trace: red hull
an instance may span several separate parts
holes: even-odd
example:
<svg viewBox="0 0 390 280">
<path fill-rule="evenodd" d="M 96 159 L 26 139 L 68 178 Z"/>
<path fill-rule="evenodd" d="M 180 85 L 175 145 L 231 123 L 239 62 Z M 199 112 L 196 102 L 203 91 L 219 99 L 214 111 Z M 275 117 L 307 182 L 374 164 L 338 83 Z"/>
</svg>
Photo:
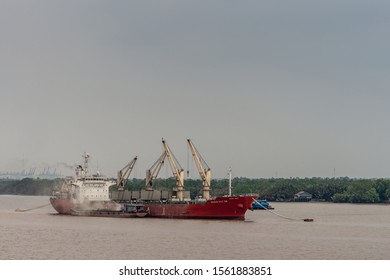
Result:
<svg viewBox="0 0 390 280">
<path fill-rule="evenodd" d="M 77 208 L 81 208 L 83 210 L 96 210 L 98 209 L 106 211 L 119 211 L 118 207 L 120 207 L 120 205 L 112 201 L 91 201 L 86 203 L 80 204 L 74 203 L 69 199 L 65 198 L 61 198 L 51 197 L 50 202 L 53 207 L 59 214 L 63 214 L 68 215 L 73 214 L 72 211 Z"/>
<path fill-rule="evenodd" d="M 209 200 L 202 204 L 173 204 L 153 203 L 145 204 L 144 207 L 149 211 L 149 215 L 146 217 L 165 218 L 201 219 L 233 219 L 244 220 L 246 211 L 251 208 L 253 197 L 251 196 L 232 196 L 230 197 L 220 197 Z"/>
<path fill-rule="evenodd" d="M 72 201 L 68 199 L 62 198 L 57 198 L 51 197 L 50 200 L 50 202 L 53 207 L 59 214 L 63 214 L 70 215 L 71 213 L 71 209 L 74 208 L 74 205 Z"/>
<path fill-rule="evenodd" d="M 229 197 L 219 197 L 212 199 L 200 204 L 192 203 L 174 203 L 170 204 L 164 203 L 145 203 L 144 207 L 149 213 L 146 217 L 165 218 L 199 219 L 233 219 L 244 220 L 246 211 L 251 208 L 254 196 L 231 196 Z M 72 214 L 72 208 L 74 208 L 74 204 L 68 199 L 54 198 L 50 198 L 50 201 L 54 209 L 60 214 Z"/>
</svg>

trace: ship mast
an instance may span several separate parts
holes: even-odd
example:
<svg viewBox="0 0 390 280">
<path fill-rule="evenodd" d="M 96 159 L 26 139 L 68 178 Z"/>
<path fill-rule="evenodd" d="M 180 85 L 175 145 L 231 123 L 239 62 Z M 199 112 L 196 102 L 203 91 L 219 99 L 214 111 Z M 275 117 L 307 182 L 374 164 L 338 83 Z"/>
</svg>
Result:
<svg viewBox="0 0 390 280">
<path fill-rule="evenodd" d="M 137 159 L 137 156 L 135 156 L 128 164 L 117 173 L 117 183 L 118 191 L 123 191 L 124 189 L 124 187 L 127 181 L 129 176 L 133 169 Z"/>
<path fill-rule="evenodd" d="M 84 158 L 84 166 L 83 166 L 85 174 L 89 173 L 88 172 L 88 163 L 90 155 L 88 153 L 84 152 L 85 153 L 81 156 Z"/>
<path fill-rule="evenodd" d="M 232 194 L 232 183 L 231 185 L 232 179 L 232 172 L 230 167 L 229 170 L 229 196 L 233 195 Z"/>
<path fill-rule="evenodd" d="M 176 179 L 176 187 L 177 197 L 179 201 L 183 201 L 183 197 L 184 177 L 184 170 L 180 165 L 170 150 L 164 139 L 162 139 L 162 142 L 171 168 L 172 172 Z"/>
<path fill-rule="evenodd" d="M 82 167 L 82 165 L 78 165 L 75 170 L 76 174 L 76 178 L 83 178 L 87 175 L 88 169 L 88 162 L 90 155 L 85 152 L 84 153 L 82 156 L 84 159 L 84 163 Z"/>
<path fill-rule="evenodd" d="M 203 182 L 203 198 L 207 200 L 210 198 L 210 188 L 211 182 L 210 184 L 211 178 L 211 170 L 207 165 L 205 161 L 202 158 L 190 139 L 187 139 L 189 147 L 190 147 L 192 155 L 194 159 L 196 166 L 201 177 Z"/>
</svg>

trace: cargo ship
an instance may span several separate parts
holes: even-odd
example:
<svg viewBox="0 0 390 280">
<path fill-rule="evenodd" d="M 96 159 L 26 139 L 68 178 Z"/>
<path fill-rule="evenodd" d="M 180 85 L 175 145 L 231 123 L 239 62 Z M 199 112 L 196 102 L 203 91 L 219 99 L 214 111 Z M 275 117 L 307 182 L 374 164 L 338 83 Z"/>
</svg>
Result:
<svg viewBox="0 0 390 280">
<path fill-rule="evenodd" d="M 118 172 L 116 183 L 98 174 L 91 176 L 87 175 L 88 156 L 84 155 L 84 166 L 76 167 L 76 180 L 66 183 L 62 189 L 50 198 L 51 205 L 58 213 L 63 214 L 90 216 L 114 216 L 113 211 L 126 217 L 124 206 L 130 204 L 143 206 L 140 215 L 145 217 L 160 218 L 203 219 L 227 219 L 244 220 L 247 210 L 252 208 L 252 203 L 256 196 L 234 196 L 230 195 L 218 197 L 210 197 L 211 171 L 192 143 L 190 139 L 187 140 L 193 156 L 195 163 L 203 182 L 203 195 L 192 199 L 189 191 L 184 190 L 184 170 L 180 165 L 163 139 L 164 152 L 146 173 L 146 189 L 135 191 L 125 190 L 125 185 L 138 157 L 136 157 Z M 177 183 L 172 190 L 157 190 L 155 184 L 159 172 L 166 158 L 169 164 Z M 110 187 L 116 184 L 118 188 L 110 193 Z M 129 217 L 133 216 L 128 212 Z"/>
<path fill-rule="evenodd" d="M 164 139 L 162 141 L 164 148 L 163 153 L 146 173 L 146 186 L 144 190 L 136 191 L 125 190 L 124 186 L 127 179 L 124 174 L 129 174 L 129 167 L 119 171 L 117 180 L 118 190 L 112 192 L 112 200 L 120 203 L 127 202 L 142 203 L 148 212 L 147 217 L 163 218 L 202 219 L 231 219 L 244 220 L 246 211 L 252 207 L 253 200 L 257 196 L 234 196 L 210 197 L 211 170 L 200 155 L 190 139 L 186 139 L 203 183 L 203 196 L 192 198 L 189 191 L 184 190 L 184 170 L 177 161 Z M 169 164 L 176 181 L 176 186 L 171 190 L 157 190 L 155 186 L 156 179 L 165 159 L 168 159 Z"/>
</svg>

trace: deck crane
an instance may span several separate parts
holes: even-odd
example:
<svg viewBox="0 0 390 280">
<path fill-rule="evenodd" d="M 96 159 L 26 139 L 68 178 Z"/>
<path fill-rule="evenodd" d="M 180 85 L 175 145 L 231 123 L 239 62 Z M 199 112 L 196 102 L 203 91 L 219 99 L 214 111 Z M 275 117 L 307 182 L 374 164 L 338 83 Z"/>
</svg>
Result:
<svg viewBox="0 0 390 280">
<path fill-rule="evenodd" d="M 175 188 L 177 198 L 179 201 L 183 201 L 183 197 L 184 177 L 184 170 L 180 165 L 170 150 L 164 139 L 162 139 L 162 142 L 171 168 L 172 172 L 175 177 L 176 181 L 176 190 Z"/>
<path fill-rule="evenodd" d="M 201 177 L 203 182 L 203 198 L 207 200 L 210 198 L 210 194 L 211 174 L 211 170 L 203 159 L 198 152 L 190 139 L 187 139 L 189 147 L 190 147 L 192 155 L 194 159 L 196 166 Z"/>
<path fill-rule="evenodd" d="M 135 163 L 137 159 L 137 156 L 135 156 L 128 164 L 117 173 L 117 183 L 118 191 L 123 191 L 124 189 L 124 187 L 130 174 L 134 167 Z"/>
<path fill-rule="evenodd" d="M 165 149 L 164 151 L 157 161 L 153 164 L 151 168 L 146 171 L 146 190 L 153 190 L 153 184 L 155 179 L 156 179 L 161 168 L 167 155 Z"/>
</svg>

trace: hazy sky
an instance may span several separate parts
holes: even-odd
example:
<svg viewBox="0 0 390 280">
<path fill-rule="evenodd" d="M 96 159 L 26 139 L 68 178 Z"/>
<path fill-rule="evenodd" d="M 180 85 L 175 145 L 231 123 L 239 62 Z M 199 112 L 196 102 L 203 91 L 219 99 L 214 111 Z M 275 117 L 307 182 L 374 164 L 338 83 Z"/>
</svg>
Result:
<svg viewBox="0 0 390 280">
<path fill-rule="evenodd" d="M 92 169 L 98 169 L 111 177 L 137 154 L 139 159 L 133 175 L 140 178 L 162 153 L 161 137 L 165 139 L 184 169 L 190 168 L 191 177 L 198 178 L 193 162 L 188 160 L 187 137 L 191 139 L 212 170 L 213 178 L 225 178 L 230 165 L 236 177 L 327 177 L 338 176 L 361 177 L 390 177 L 390 1 L 364 0 L 198 1 L 68 1 L 0 0 L 0 112 L 1 126 L 0 171 L 10 171 L 48 166 L 63 168 L 59 163 L 75 164 L 80 162 L 83 151 L 90 152 Z M 161 175 L 170 174 L 165 166 Z"/>
</svg>

